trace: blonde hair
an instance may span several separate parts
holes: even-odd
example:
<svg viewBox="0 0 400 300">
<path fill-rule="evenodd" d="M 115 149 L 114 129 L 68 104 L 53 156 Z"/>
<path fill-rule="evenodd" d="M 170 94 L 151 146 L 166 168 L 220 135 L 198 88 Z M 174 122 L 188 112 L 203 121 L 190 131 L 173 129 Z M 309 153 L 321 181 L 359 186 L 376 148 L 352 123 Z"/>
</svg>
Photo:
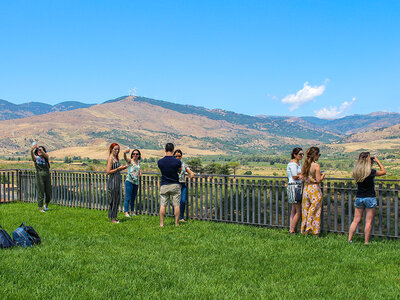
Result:
<svg viewBox="0 0 400 300">
<path fill-rule="evenodd" d="M 307 150 L 305 154 L 305 160 L 303 165 L 301 175 L 302 173 L 303 178 L 305 178 L 309 176 L 309 174 L 311 166 L 312 163 L 315 162 L 319 155 L 320 151 L 318 147 L 313 146 L 308 149 Z"/>
<path fill-rule="evenodd" d="M 356 182 L 363 182 L 371 173 L 371 166 L 370 153 L 368 152 L 361 152 L 359 156 L 358 160 L 352 172 L 352 175 Z"/>
</svg>

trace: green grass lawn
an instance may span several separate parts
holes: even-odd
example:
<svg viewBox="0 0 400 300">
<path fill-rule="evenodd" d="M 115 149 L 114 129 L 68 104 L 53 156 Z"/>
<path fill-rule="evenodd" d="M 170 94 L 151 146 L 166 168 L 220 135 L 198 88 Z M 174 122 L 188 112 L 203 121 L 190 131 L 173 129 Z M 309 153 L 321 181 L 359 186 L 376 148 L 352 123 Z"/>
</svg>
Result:
<svg viewBox="0 0 400 300">
<path fill-rule="evenodd" d="M 39 213 L 35 204 L 14 203 L 0 205 L 0 223 L 10 233 L 24 221 L 35 228 L 42 238 L 42 244 L 29 249 L 17 248 L 0 250 L 0 299 L 65 298 L 97 299 L 104 298 L 232 298 L 397 298 L 400 292 L 400 240 L 374 239 L 370 246 L 364 246 L 362 237 L 356 237 L 354 244 L 347 244 L 345 236 L 331 234 L 319 238 L 288 235 L 286 231 L 230 224 L 190 221 L 179 227 L 174 227 L 172 218 L 167 218 L 166 228 L 159 228 L 159 217 L 147 216 L 138 216 L 130 220 L 121 217 L 121 224 L 111 224 L 107 218 L 107 212 L 58 206 L 53 205 L 48 213 Z"/>
</svg>

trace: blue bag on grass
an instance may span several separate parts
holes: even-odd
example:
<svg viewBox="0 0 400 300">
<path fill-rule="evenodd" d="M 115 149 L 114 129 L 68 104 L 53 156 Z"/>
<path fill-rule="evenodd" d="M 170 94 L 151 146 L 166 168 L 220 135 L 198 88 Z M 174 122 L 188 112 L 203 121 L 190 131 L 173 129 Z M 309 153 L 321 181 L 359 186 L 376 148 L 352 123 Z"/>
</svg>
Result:
<svg viewBox="0 0 400 300">
<path fill-rule="evenodd" d="M 3 229 L 2 228 L 0 224 L 0 248 L 7 248 L 12 247 L 16 245 L 7 232 Z"/>
<path fill-rule="evenodd" d="M 31 246 L 32 246 L 32 242 L 28 234 L 25 229 L 25 225 L 23 222 L 13 233 L 13 238 L 16 244 L 25 248 Z"/>
</svg>

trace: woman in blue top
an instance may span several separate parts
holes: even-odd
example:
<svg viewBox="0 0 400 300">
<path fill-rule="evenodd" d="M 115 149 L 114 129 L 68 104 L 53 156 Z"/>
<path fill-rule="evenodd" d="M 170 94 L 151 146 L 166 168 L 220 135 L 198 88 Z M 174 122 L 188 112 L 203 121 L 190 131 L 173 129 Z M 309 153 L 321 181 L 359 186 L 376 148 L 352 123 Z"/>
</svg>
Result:
<svg viewBox="0 0 400 300">
<path fill-rule="evenodd" d="M 185 180 L 185 175 L 189 174 L 190 178 L 194 178 L 195 174 L 191 171 L 189 167 L 184 164 L 184 162 L 182 162 L 182 168 L 179 174 L 179 182 L 181 186 L 181 192 L 180 209 L 180 213 L 179 222 L 185 222 L 184 217 L 185 208 L 186 204 L 187 196 L 187 188 Z M 176 149 L 173 154 L 177 159 L 182 160 L 182 156 L 183 154 L 181 150 L 180 149 Z"/>
<path fill-rule="evenodd" d="M 130 160 L 127 156 L 128 152 L 129 154 L 130 149 L 126 149 L 124 152 L 124 158 L 128 165 L 128 170 L 126 179 L 125 184 L 125 195 L 124 208 L 125 216 L 129 218 L 136 215 L 134 211 L 134 207 L 137 196 L 139 184 L 139 178 L 141 175 L 140 165 L 139 161 L 141 160 L 141 154 L 138 149 L 134 149 L 131 154 Z M 129 205 L 131 209 L 129 214 Z"/>
<path fill-rule="evenodd" d="M 361 152 L 358 160 L 353 170 L 352 174 L 357 183 L 357 189 L 355 205 L 355 212 L 353 221 L 350 227 L 348 240 L 352 243 L 352 238 L 357 227 L 363 215 L 364 209 L 366 209 L 366 216 L 364 234 L 365 232 L 365 244 L 369 244 L 369 240 L 371 232 L 372 222 L 374 216 L 375 208 L 377 204 L 376 197 L 374 179 L 377 176 L 381 176 L 386 174 L 385 169 L 379 160 L 374 156 L 371 157 L 369 152 Z M 379 171 L 372 169 L 373 162 L 377 163 L 380 169 Z"/>
</svg>

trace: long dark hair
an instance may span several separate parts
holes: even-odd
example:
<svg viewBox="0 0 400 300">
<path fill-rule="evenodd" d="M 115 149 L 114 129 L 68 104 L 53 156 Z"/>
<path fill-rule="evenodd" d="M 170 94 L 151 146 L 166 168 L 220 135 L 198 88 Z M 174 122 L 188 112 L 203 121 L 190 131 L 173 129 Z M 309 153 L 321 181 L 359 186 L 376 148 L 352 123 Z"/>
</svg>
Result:
<svg viewBox="0 0 400 300">
<path fill-rule="evenodd" d="M 309 172 L 311 167 L 311 164 L 316 161 L 316 160 L 319 156 L 320 151 L 318 147 L 313 146 L 308 149 L 307 150 L 305 154 L 305 160 L 302 169 L 302 174 L 303 178 L 305 178 L 309 176 Z"/>
<path fill-rule="evenodd" d="M 291 155 L 291 159 L 294 159 L 296 155 L 298 155 L 299 152 L 303 150 L 303 149 L 299 147 L 296 147 L 292 150 Z"/>
</svg>

